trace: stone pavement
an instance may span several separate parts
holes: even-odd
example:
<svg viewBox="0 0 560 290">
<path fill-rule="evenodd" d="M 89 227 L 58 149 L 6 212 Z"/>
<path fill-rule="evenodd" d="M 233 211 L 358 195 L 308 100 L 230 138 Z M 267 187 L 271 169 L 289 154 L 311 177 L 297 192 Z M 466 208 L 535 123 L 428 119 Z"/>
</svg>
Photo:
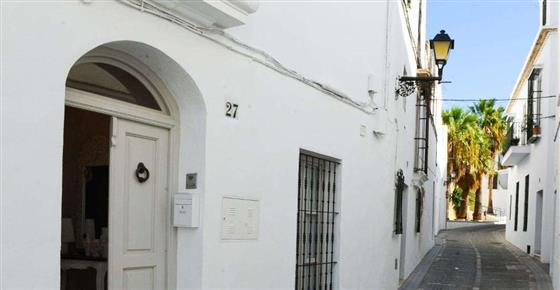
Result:
<svg viewBox="0 0 560 290">
<path fill-rule="evenodd" d="M 505 230 L 505 225 L 490 225 L 484 226 L 450 230 L 440 233 L 437 238 L 437 244 L 426 256 L 410 276 L 399 289 L 405 290 L 416 289 L 430 290 L 467 289 L 477 290 L 496 289 L 520 290 L 525 289 L 539 289 L 553 290 L 550 278 L 545 270 L 545 266 L 506 241 L 504 236 Z"/>
</svg>

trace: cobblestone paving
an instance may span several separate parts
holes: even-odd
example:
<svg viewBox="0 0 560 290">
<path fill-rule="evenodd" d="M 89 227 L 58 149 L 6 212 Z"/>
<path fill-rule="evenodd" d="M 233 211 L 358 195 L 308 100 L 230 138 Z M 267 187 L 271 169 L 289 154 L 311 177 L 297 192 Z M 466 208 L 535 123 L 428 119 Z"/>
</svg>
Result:
<svg viewBox="0 0 560 290">
<path fill-rule="evenodd" d="M 428 262 L 424 260 L 400 289 L 444 290 L 451 289 L 472 289 L 476 290 L 507 289 L 515 290 L 528 289 L 552 289 L 550 278 L 544 270 L 543 265 L 520 250 L 508 243 L 504 238 L 504 225 L 490 225 L 478 227 L 458 229 L 446 231 L 438 236 L 439 244 L 434 249 L 438 254 L 427 255 Z M 418 283 L 409 281 L 419 281 Z"/>
</svg>

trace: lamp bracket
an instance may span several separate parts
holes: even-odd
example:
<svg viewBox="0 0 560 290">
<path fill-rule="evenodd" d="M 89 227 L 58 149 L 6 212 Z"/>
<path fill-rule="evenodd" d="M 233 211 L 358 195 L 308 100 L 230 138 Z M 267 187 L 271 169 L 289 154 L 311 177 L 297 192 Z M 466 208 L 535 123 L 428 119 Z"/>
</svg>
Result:
<svg viewBox="0 0 560 290">
<path fill-rule="evenodd" d="M 407 97 L 412 94 L 416 92 L 417 87 L 414 81 L 406 80 L 401 80 L 399 77 L 398 84 L 396 89 L 396 93 L 397 97 Z"/>
<path fill-rule="evenodd" d="M 417 76 L 419 77 L 405 76 L 399 77 L 398 81 L 398 85 L 396 91 L 397 95 L 402 97 L 406 97 L 412 94 L 416 91 L 417 86 L 425 85 L 427 84 L 432 85 L 433 82 L 441 83 L 442 77 L 441 79 L 441 73 L 439 77 L 426 76 Z"/>
</svg>

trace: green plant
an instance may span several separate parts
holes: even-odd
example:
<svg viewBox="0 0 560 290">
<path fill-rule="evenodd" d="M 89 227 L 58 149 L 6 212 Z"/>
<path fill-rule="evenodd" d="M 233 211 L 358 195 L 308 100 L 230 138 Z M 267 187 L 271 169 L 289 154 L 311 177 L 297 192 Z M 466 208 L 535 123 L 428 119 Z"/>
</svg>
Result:
<svg viewBox="0 0 560 290">
<path fill-rule="evenodd" d="M 496 102 L 493 98 L 489 100 L 480 100 L 470 107 L 472 113 L 477 116 L 481 134 L 479 142 L 479 155 L 482 162 L 476 166 L 477 184 L 475 191 L 475 202 L 473 220 L 480 220 L 482 216 L 481 186 L 482 187 L 481 181 L 482 175 L 489 175 L 489 183 L 493 179 L 497 164 L 495 164 L 496 157 L 499 153 L 507 133 L 507 124 L 504 115 L 504 109 L 501 107 L 496 108 Z M 492 187 L 489 185 L 488 204 L 488 212 L 493 213 L 492 196 Z"/>
<path fill-rule="evenodd" d="M 455 187 L 453 190 L 451 197 L 452 204 L 455 211 L 456 212 L 458 212 L 462 202 L 463 198 L 463 190 L 459 187 Z"/>
<path fill-rule="evenodd" d="M 454 107 L 442 113 L 443 123 L 448 126 L 448 175 L 452 172 L 456 173 L 455 184 L 462 190 L 461 206 L 456 212 L 457 218 L 466 219 L 469 208 L 474 209 L 473 219 L 477 220 L 481 219 L 482 206 L 481 193 L 482 183 L 481 185 L 482 176 L 487 175 L 492 179 L 498 166 L 495 161 L 506 136 L 507 128 L 503 107 L 496 107 L 495 100 L 481 100 L 472 105 L 468 110 L 458 107 Z M 492 193 L 490 188 L 488 207 L 492 208 L 491 199 Z M 452 195 L 456 194 L 454 189 Z"/>
</svg>

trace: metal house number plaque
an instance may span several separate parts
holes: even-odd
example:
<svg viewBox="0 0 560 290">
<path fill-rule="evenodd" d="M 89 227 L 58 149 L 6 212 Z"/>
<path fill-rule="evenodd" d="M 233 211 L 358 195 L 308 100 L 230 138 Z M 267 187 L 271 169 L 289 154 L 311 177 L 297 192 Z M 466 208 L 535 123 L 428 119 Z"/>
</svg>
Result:
<svg viewBox="0 0 560 290">
<path fill-rule="evenodd" d="M 186 175 L 186 189 L 196 189 L 197 187 L 197 173 L 190 173 Z"/>
</svg>

